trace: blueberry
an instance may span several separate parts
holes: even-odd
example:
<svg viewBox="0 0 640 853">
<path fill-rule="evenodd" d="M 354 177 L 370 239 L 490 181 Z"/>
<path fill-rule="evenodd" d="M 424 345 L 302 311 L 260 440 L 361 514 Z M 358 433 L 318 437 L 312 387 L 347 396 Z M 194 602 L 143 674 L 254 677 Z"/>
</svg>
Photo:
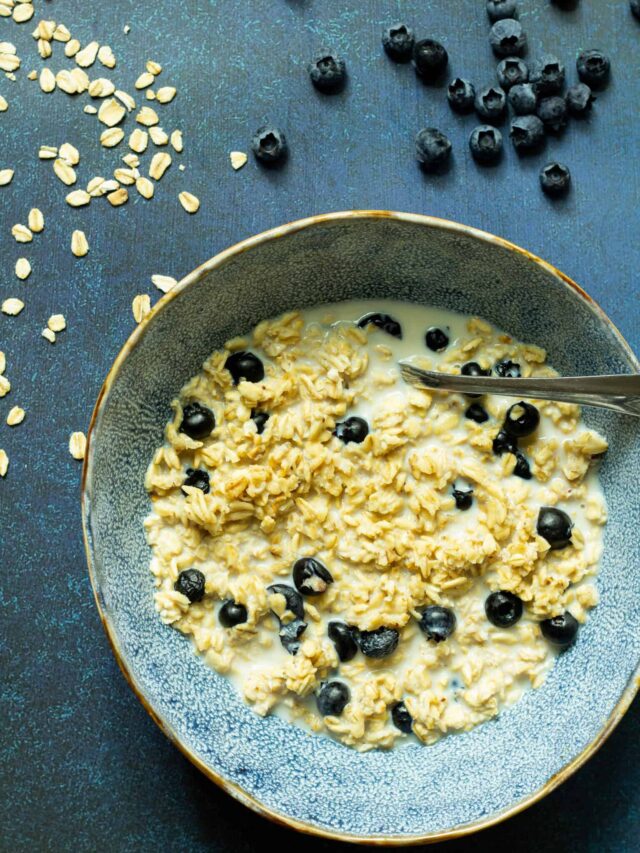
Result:
<svg viewBox="0 0 640 853">
<path fill-rule="evenodd" d="M 411 59 L 414 43 L 414 33 L 412 29 L 403 24 L 395 24 L 384 31 L 382 38 L 382 42 L 384 49 L 388 56 L 397 62 L 406 62 Z"/>
<path fill-rule="evenodd" d="M 495 373 L 502 378 L 517 378 L 521 377 L 520 364 L 514 362 L 510 360 L 504 360 L 497 363 L 494 367 Z"/>
<path fill-rule="evenodd" d="M 563 614 L 541 621 L 540 626 L 543 636 L 554 645 L 565 648 L 571 645 L 577 636 L 579 624 L 570 612 L 566 611 Z"/>
<path fill-rule="evenodd" d="M 454 612 L 449 608 L 437 605 L 432 605 L 425 608 L 420 617 L 419 626 L 421 630 L 425 635 L 427 639 L 437 643 L 444 641 L 453 633 L 456 625 L 456 618 Z"/>
<path fill-rule="evenodd" d="M 532 476 L 529 463 L 528 461 L 521 451 L 517 450 L 515 454 L 516 458 L 516 463 L 514 467 L 513 474 L 523 479 L 529 480 Z"/>
<path fill-rule="evenodd" d="M 487 14 L 492 22 L 507 18 L 515 18 L 517 13 L 517 5 L 516 0 L 487 0 L 486 6 Z"/>
<path fill-rule="evenodd" d="M 282 595 L 286 602 L 286 609 L 300 619 L 304 617 L 304 606 L 302 596 L 292 587 L 286 584 L 274 584 L 267 587 L 267 592 L 271 595 Z"/>
<path fill-rule="evenodd" d="M 370 431 L 367 422 L 362 418 L 353 415 L 342 422 L 337 422 L 333 434 L 346 444 L 351 442 L 354 443 L 362 443 Z"/>
<path fill-rule="evenodd" d="M 293 580 L 297 589 L 302 595 L 309 596 L 315 596 L 324 593 L 329 585 L 333 583 L 333 577 L 327 568 L 317 559 L 310 557 L 299 558 L 294 564 L 293 569 Z"/>
<path fill-rule="evenodd" d="M 208 494 L 210 490 L 210 478 L 208 472 L 204 470 L 188 468 L 186 471 L 187 476 L 184 481 L 181 491 L 185 494 L 184 486 L 199 488 L 204 494 Z"/>
<path fill-rule="evenodd" d="M 391 716 L 394 726 L 402 732 L 406 734 L 412 733 L 412 728 L 413 720 L 409 712 L 406 707 L 404 702 L 401 701 L 394 704 L 391 709 Z"/>
<path fill-rule="evenodd" d="M 290 654 L 295 656 L 300 648 L 301 643 L 299 639 L 308 626 L 305 622 L 300 619 L 296 619 L 284 624 L 280 624 L 279 637 L 283 648 Z"/>
<path fill-rule="evenodd" d="M 486 422 L 489 418 L 489 416 L 485 409 L 478 403 L 474 403 L 469 406 L 465 412 L 465 418 L 473 421 L 479 424 Z"/>
<path fill-rule="evenodd" d="M 370 313 L 365 315 L 356 322 L 359 328 L 364 328 L 369 325 L 373 325 L 381 329 L 392 336 L 402 339 L 402 328 L 399 322 L 387 314 L 381 313 Z"/>
<path fill-rule="evenodd" d="M 553 55 L 548 53 L 532 64 L 529 81 L 534 85 L 538 93 L 545 95 L 557 94 L 562 90 L 565 79 L 565 68 L 561 61 Z"/>
<path fill-rule="evenodd" d="M 449 337 L 441 328 L 433 327 L 427 331 L 425 338 L 426 346 L 434 352 L 442 352 L 449 345 Z"/>
<path fill-rule="evenodd" d="M 187 569 L 180 572 L 174 585 L 174 589 L 187 597 L 190 602 L 197 602 L 203 599 L 205 591 L 205 577 L 203 573 L 196 569 Z"/>
<path fill-rule="evenodd" d="M 497 591 L 489 595 L 485 602 L 485 613 L 490 622 L 497 627 L 504 628 L 510 627 L 518 622 L 522 616 L 523 612 L 523 604 L 520 598 L 508 591 Z"/>
<path fill-rule="evenodd" d="M 474 159 L 478 162 L 484 164 L 489 164 L 498 162 L 502 155 L 503 146 L 502 135 L 499 130 L 489 125 L 482 125 L 475 128 L 472 132 L 469 141 L 469 146 Z"/>
<path fill-rule="evenodd" d="M 327 94 L 337 92 L 344 88 L 346 80 L 346 66 L 344 60 L 337 56 L 328 52 L 317 54 L 308 66 L 308 70 L 311 81 L 317 90 Z"/>
<path fill-rule="evenodd" d="M 504 114 L 506 106 L 506 95 L 503 89 L 497 86 L 491 86 L 482 90 L 476 95 L 475 104 L 476 111 L 481 118 L 495 121 L 501 119 Z"/>
<path fill-rule="evenodd" d="M 358 646 L 356 640 L 358 630 L 344 623 L 337 621 L 332 621 L 328 623 L 327 633 L 329 637 L 334 644 L 336 651 L 341 662 L 348 662 L 355 656 L 358 650 Z"/>
<path fill-rule="evenodd" d="M 504 453 L 511 453 L 515 454 L 517 450 L 517 440 L 502 429 L 501 429 L 494 438 L 492 444 L 493 452 L 497 455 L 501 455 Z"/>
<path fill-rule="evenodd" d="M 537 429 L 540 419 L 539 411 L 534 405 L 521 401 L 509 407 L 506 413 L 503 428 L 512 436 L 519 438 L 530 436 Z"/>
<path fill-rule="evenodd" d="M 453 488 L 452 492 L 457 509 L 462 510 L 467 510 L 472 506 L 473 498 L 473 489 L 461 490 Z"/>
<path fill-rule="evenodd" d="M 633 15 L 640 21 L 640 0 L 630 0 L 630 8 Z"/>
<path fill-rule="evenodd" d="M 491 372 L 490 369 L 484 369 L 476 362 L 467 362 L 461 366 L 461 375 L 475 377 L 489 376 Z M 482 396 L 481 394 L 469 393 L 465 395 L 470 398 L 476 398 Z"/>
<path fill-rule="evenodd" d="M 256 434 L 263 434 L 266 424 L 269 419 L 270 415 L 266 412 L 259 410 L 251 410 L 251 420 L 253 420 L 256 426 Z"/>
<path fill-rule="evenodd" d="M 533 86 L 528 83 L 523 84 L 515 84 L 509 91 L 507 96 L 512 108 L 517 115 L 526 115 L 534 113 L 537 105 L 537 94 Z"/>
<path fill-rule="evenodd" d="M 250 382 L 259 382 L 263 380 L 265 375 L 264 366 L 262 362 L 257 356 L 252 353 L 243 351 L 233 353 L 227 357 L 224 367 L 230 372 L 235 386 L 242 380 Z"/>
<path fill-rule="evenodd" d="M 537 115 L 521 115 L 511 121 L 510 136 L 511 140 L 514 147 L 518 153 L 527 153 L 536 151 L 542 147 L 545 139 L 544 127 L 543 123 Z"/>
<path fill-rule="evenodd" d="M 529 70 L 527 65 L 519 57 L 507 57 L 497 65 L 497 73 L 498 81 L 501 87 L 506 90 L 510 89 L 512 86 L 525 83 L 529 80 Z"/>
<path fill-rule="evenodd" d="M 221 625 L 226 628 L 231 628 L 246 622 L 248 614 L 247 609 L 243 604 L 236 603 L 233 599 L 226 599 L 222 604 L 218 612 L 218 618 Z"/>
<path fill-rule="evenodd" d="M 421 164 L 423 169 L 428 172 L 433 172 L 444 169 L 449 162 L 452 148 L 451 143 L 447 136 L 435 128 L 425 128 L 417 134 L 415 143 L 416 149 L 416 157 Z"/>
<path fill-rule="evenodd" d="M 543 98 L 538 102 L 536 113 L 543 123 L 547 132 L 559 133 L 566 127 L 567 121 L 567 105 L 564 98 L 556 95 Z"/>
<path fill-rule="evenodd" d="M 322 684 L 316 699 L 319 711 L 322 716 L 340 716 L 350 699 L 350 691 L 345 683 L 337 681 L 327 682 Z"/>
<path fill-rule="evenodd" d="M 215 417 L 213 412 L 208 408 L 196 402 L 186 404 L 183 408 L 183 416 L 179 431 L 185 434 L 195 440 L 202 440 L 210 435 L 215 427 Z"/>
<path fill-rule="evenodd" d="M 593 94 L 591 89 L 586 83 L 578 83 L 567 90 L 566 97 L 567 109 L 572 116 L 579 118 L 583 117 L 590 112 L 593 104 L 596 99 Z"/>
<path fill-rule="evenodd" d="M 489 39 L 494 54 L 500 57 L 519 56 L 525 51 L 527 39 L 521 24 L 514 18 L 499 19 L 491 28 Z"/>
<path fill-rule="evenodd" d="M 381 627 L 375 630 L 359 632 L 358 643 L 363 654 L 368 657 L 375 658 L 383 658 L 388 656 L 394 652 L 397 647 L 399 640 L 399 634 L 397 630 L 385 627 Z"/>
<path fill-rule="evenodd" d="M 475 100 L 475 88 L 470 82 L 462 78 L 457 77 L 451 81 L 447 89 L 447 97 L 450 105 L 456 112 L 463 113 L 469 113 L 473 108 Z"/>
<path fill-rule="evenodd" d="M 607 56 L 598 50 L 589 50 L 581 52 L 577 59 L 577 70 L 580 80 L 593 88 L 599 89 L 604 87 L 608 81 L 610 74 L 610 61 Z"/>
<path fill-rule="evenodd" d="M 288 150 L 287 142 L 284 133 L 277 128 L 268 126 L 263 126 L 257 130 L 252 139 L 251 147 L 255 157 L 261 162 L 266 165 L 271 165 L 283 160 L 287 156 Z"/>
<path fill-rule="evenodd" d="M 413 63 L 416 71 L 422 79 L 428 82 L 432 82 L 437 79 L 447 66 L 448 62 L 448 55 L 446 50 L 443 45 L 432 39 L 424 39 L 415 43 L 413 50 Z"/>
<path fill-rule="evenodd" d="M 555 162 L 546 165 L 542 168 L 539 174 L 540 182 L 542 188 L 545 193 L 551 196 L 558 196 L 567 192 L 569 188 L 571 180 L 570 171 L 565 165 Z"/>
<path fill-rule="evenodd" d="M 567 513 L 555 507 L 540 507 L 536 528 L 537 533 L 548 542 L 552 550 L 557 550 L 565 547 L 570 544 L 573 525 L 571 519 Z"/>
</svg>

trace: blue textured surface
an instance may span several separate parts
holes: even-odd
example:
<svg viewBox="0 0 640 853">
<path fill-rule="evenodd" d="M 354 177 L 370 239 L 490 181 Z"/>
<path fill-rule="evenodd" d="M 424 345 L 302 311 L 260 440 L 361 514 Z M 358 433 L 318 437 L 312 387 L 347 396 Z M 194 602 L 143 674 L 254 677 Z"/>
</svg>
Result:
<svg viewBox="0 0 640 853">
<path fill-rule="evenodd" d="M 634 153 L 640 145 L 638 54 L 640 27 L 631 17 L 625 0 L 583 0 L 573 12 L 561 12 L 542 0 L 520 2 L 533 56 L 544 49 L 558 52 L 570 69 L 577 48 L 597 46 L 610 52 L 615 66 L 611 87 L 600 96 L 590 122 L 575 125 L 541 157 L 520 163 L 507 145 L 505 162 L 496 169 L 480 170 L 468 158 L 465 142 L 475 120 L 451 115 L 440 90 L 420 86 L 409 68 L 390 65 L 378 45 L 382 24 L 399 16 L 448 45 L 452 73 L 490 82 L 494 73 L 482 0 L 458 0 L 454 3 L 363 0 L 349 4 L 297 0 L 155 3 L 88 4 L 75 0 L 46 3 L 46 15 L 65 22 L 83 42 L 93 37 L 111 44 L 120 62 L 110 76 L 129 90 L 148 55 L 164 64 L 164 80 L 180 90 L 164 124 L 185 130 L 185 173 L 170 169 L 151 204 L 138 198 L 116 211 L 103 204 L 75 212 L 63 204 L 64 189 L 36 155 L 39 144 L 75 143 L 81 150 L 83 180 L 113 165 L 114 155 L 96 147 L 97 124 L 61 92 L 46 96 L 20 72 L 18 82 L 0 81 L 11 108 L 0 116 L 0 160 L 17 171 L 12 186 L 0 189 L 0 223 L 3 251 L 1 297 L 26 294 L 27 308 L 17 320 L 0 315 L 0 348 L 6 352 L 13 392 L 0 403 L 0 416 L 18 402 L 28 410 L 27 421 L 14 431 L 0 425 L 0 444 L 11 456 L 10 476 L 0 483 L 0 551 L 2 602 L 2 786 L 0 844 L 4 849 L 99 850 L 254 850 L 261 844 L 291 842 L 292 836 L 248 812 L 205 780 L 159 733 L 122 679 L 100 627 L 86 576 L 78 523 L 78 471 L 65 450 L 69 431 L 85 427 L 103 377 L 131 328 L 130 298 L 150 288 L 150 273 L 182 275 L 222 248 L 252 233 L 310 213 L 353 207 L 387 207 L 441 215 L 498 233 L 549 259 L 591 291 L 637 351 L 640 347 L 640 309 L 637 287 L 640 166 Z M 526 850 L 557 850 L 559 844 L 592 851 L 636 850 L 640 826 L 640 712 L 636 703 L 606 746 L 579 774 L 535 808 L 474 840 L 450 844 L 453 852 L 485 841 Z M 228 168 L 228 150 L 247 150 L 252 129 L 267 119 L 281 124 L 291 143 L 292 158 L 283 172 L 265 174 L 251 163 L 236 175 Z M 352 79 L 344 94 L 327 100 L 311 91 L 302 66 L 321 44 L 338 47 L 347 58 Z M 424 178 L 413 164 L 413 134 L 427 123 L 442 127 L 454 140 L 454 169 L 444 177 Z M 536 171 L 548 155 L 565 160 L 574 174 L 574 190 L 567 200 L 552 205 L 538 192 Z M 35 203 L 46 213 L 46 232 L 27 248 L 13 244 L 7 232 Z M 40 66 L 28 24 L 18 27 L 0 18 L 0 39 L 16 42 L 27 69 Z M 70 326 L 53 349 L 38 337 L 41 327 L 54 310 L 66 313 Z M 68 248 L 72 228 L 84 227 L 92 247 L 88 258 L 76 262 Z M 174 198 L 182 187 L 196 192 L 204 203 L 197 217 L 187 217 Z M 13 281 L 12 262 L 25 253 L 35 268 L 25 285 Z M 338 845 L 308 839 L 306 849 L 323 851 Z"/>
</svg>

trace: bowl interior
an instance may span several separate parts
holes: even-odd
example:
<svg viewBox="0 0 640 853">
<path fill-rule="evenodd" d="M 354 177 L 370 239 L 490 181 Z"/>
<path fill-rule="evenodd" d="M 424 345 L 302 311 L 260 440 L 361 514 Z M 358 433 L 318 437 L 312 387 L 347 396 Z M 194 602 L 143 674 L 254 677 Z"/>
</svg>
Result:
<svg viewBox="0 0 640 853">
<path fill-rule="evenodd" d="M 142 482 L 153 451 L 162 441 L 171 399 L 213 349 L 262 320 L 294 308 L 356 298 L 393 298 L 478 314 L 521 339 L 547 347 L 550 363 L 565 374 L 633 372 L 638 365 L 614 330 L 584 297 L 544 266 L 492 239 L 435 221 L 362 216 L 327 219 L 263 239 L 198 273 L 197 279 L 176 294 L 149 321 L 111 377 L 94 425 L 86 474 L 85 523 L 97 597 L 116 648 L 139 693 L 181 745 L 250 805 L 309 829 L 347 837 L 401 840 L 430 836 L 491 819 L 531 798 L 597 739 L 631 680 L 640 655 L 640 540 L 636 535 L 634 495 L 640 462 L 636 421 L 600 411 L 586 410 L 586 421 L 607 434 L 611 448 L 601 469 L 609 510 L 604 557 L 598 583 L 602 598 L 575 647 L 562 655 L 545 684 L 498 718 L 465 734 L 448 737 L 429 747 L 410 746 L 393 751 L 361 754 L 327 739 L 309 735 L 276 717 L 261 719 L 246 706 L 227 681 L 201 662 L 188 639 L 161 624 L 153 608 L 149 555 L 141 524 L 150 507 Z"/>
</svg>

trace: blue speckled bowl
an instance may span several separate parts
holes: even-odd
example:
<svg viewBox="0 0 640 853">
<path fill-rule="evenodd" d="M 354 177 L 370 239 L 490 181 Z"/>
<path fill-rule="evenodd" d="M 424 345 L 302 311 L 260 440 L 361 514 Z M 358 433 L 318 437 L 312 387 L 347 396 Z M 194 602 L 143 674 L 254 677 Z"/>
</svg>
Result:
<svg viewBox="0 0 640 853">
<path fill-rule="evenodd" d="M 547 347 L 551 363 L 565 374 L 637 372 L 639 363 L 612 324 L 584 292 L 549 265 L 498 238 L 462 226 L 422 216 L 376 212 L 348 212 L 302 220 L 242 242 L 201 266 L 160 302 L 127 342 L 106 380 L 94 412 L 84 473 L 83 517 L 90 574 L 102 619 L 123 671 L 154 720 L 199 768 L 235 797 L 262 814 L 304 831 L 345 840 L 397 844 L 450 838 L 495 823 L 533 803 L 562 782 L 594 752 L 617 724 L 637 691 L 640 650 L 640 539 L 637 534 L 637 473 L 640 469 L 639 422 L 601 411 L 586 410 L 586 420 L 608 436 L 611 447 L 601 471 L 610 513 L 599 585 L 602 600 L 571 650 L 562 655 L 545 684 L 492 722 L 429 747 L 411 746 L 396 751 L 361 754 L 328 739 L 310 735 L 277 717 L 261 719 L 245 705 L 228 682 L 195 656 L 190 640 L 163 625 L 154 610 L 146 544 L 141 523 L 150 508 L 142 480 L 153 450 L 161 443 L 172 397 L 214 349 L 231 337 L 251 329 L 259 320 L 318 303 L 377 296 L 430 304 L 482 316 L 524 340 Z"/>
</svg>

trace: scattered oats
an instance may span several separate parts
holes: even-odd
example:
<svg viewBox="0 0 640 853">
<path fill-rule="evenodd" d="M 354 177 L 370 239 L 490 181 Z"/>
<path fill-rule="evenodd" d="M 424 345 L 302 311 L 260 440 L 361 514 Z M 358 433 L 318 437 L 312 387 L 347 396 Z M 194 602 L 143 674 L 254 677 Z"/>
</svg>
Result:
<svg viewBox="0 0 640 853">
<path fill-rule="evenodd" d="M 154 75 L 150 72 L 146 71 L 139 76 L 135 82 L 135 88 L 140 90 L 146 88 L 154 83 L 155 79 Z"/>
<path fill-rule="evenodd" d="M 8 103 L 4 97 L 0 95 L 0 112 L 3 112 L 7 110 L 9 105 L 8 104 Z"/>
<path fill-rule="evenodd" d="M 172 160 L 171 156 L 165 152 L 160 152 L 153 155 L 149 169 L 149 176 L 155 180 L 160 180 L 171 164 Z"/>
<path fill-rule="evenodd" d="M 171 102 L 174 98 L 176 94 L 176 87 L 167 86 L 166 87 L 162 87 L 157 90 L 156 95 L 158 102 L 165 104 Z"/>
<path fill-rule="evenodd" d="M 52 47 L 49 41 L 43 39 L 39 39 L 37 43 L 37 47 L 39 55 L 44 59 L 48 59 L 52 54 Z"/>
<path fill-rule="evenodd" d="M 83 231 L 79 230 L 74 230 L 72 234 L 71 243 L 71 249 L 74 256 L 79 258 L 86 256 L 89 251 L 89 245 L 86 237 Z"/>
<path fill-rule="evenodd" d="M 166 293 L 168 292 L 177 285 L 177 281 L 175 278 L 168 276 L 156 274 L 151 277 L 152 282 L 161 292 Z"/>
<path fill-rule="evenodd" d="M 132 168 L 137 168 L 140 164 L 140 160 L 136 153 L 130 153 L 123 156 L 122 159 L 125 164 Z"/>
<path fill-rule="evenodd" d="M 105 182 L 104 178 L 100 176 L 96 176 L 91 179 L 87 185 L 86 190 L 92 197 L 95 197 L 103 193 L 97 192 Z"/>
<path fill-rule="evenodd" d="M 41 233 L 44 229 L 44 218 L 42 212 L 37 208 L 32 208 L 29 213 L 28 218 L 28 226 L 31 231 L 35 233 Z"/>
<path fill-rule="evenodd" d="M 69 452 L 74 459 L 79 460 L 84 460 L 86 449 L 86 435 L 82 432 L 72 432 L 69 438 Z"/>
<path fill-rule="evenodd" d="M 108 45 L 103 45 L 98 52 L 98 60 L 106 67 L 110 68 L 114 68 L 116 64 L 116 60 L 114 55 L 111 49 Z"/>
<path fill-rule="evenodd" d="M 69 165 L 74 166 L 78 164 L 80 160 L 80 155 L 77 149 L 69 143 L 64 143 L 60 146 L 58 154 L 60 158 L 66 161 Z"/>
<path fill-rule="evenodd" d="M 123 30 L 124 34 L 129 34 L 131 28 L 128 24 L 124 26 Z"/>
<path fill-rule="evenodd" d="M 0 350 L 0 374 L 4 374 L 6 367 L 6 357 L 4 352 Z"/>
<path fill-rule="evenodd" d="M 32 35 L 34 39 L 43 39 L 49 41 L 53 38 L 54 32 L 56 28 L 56 23 L 52 20 L 40 20 L 36 28 L 33 32 Z"/>
<path fill-rule="evenodd" d="M 69 70 L 63 69 L 56 74 L 56 82 L 59 88 L 66 93 L 71 95 L 77 93 L 77 82 Z"/>
<path fill-rule="evenodd" d="M 138 191 L 144 198 L 149 199 L 153 197 L 154 193 L 154 185 L 151 180 L 143 176 L 137 178 L 136 183 L 136 188 Z"/>
<path fill-rule="evenodd" d="M 162 70 L 162 66 L 158 63 L 152 60 L 148 60 L 145 66 L 147 71 L 155 76 L 159 75 Z"/>
<path fill-rule="evenodd" d="M 113 179 L 105 180 L 101 187 L 101 195 L 115 191 L 120 187 L 117 181 Z"/>
<path fill-rule="evenodd" d="M 99 43 L 94 41 L 95 42 L 91 42 L 76 54 L 75 59 L 76 63 L 81 67 L 85 68 L 91 66 L 95 61 L 97 57 L 99 47 Z"/>
<path fill-rule="evenodd" d="M 238 151 L 230 151 L 230 157 L 231 165 L 234 170 L 239 170 L 247 163 L 248 157 L 246 153 Z"/>
<path fill-rule="evenodd" d="M 0 476 L 5 477 L 8 469 L 9 463 L 9 459 L 7 453 L 2 449 L 0 449 Z"/>
<path fill-rule="evenodd" d="M 39 151 L 38 155 L 40 159 L 55 159 L 58 155 L 58 151 L 57 147 L 51 146 L 41 145 Z"/>
<path fill-rule="evenodd" d="M 133 97 L 126 92 L 122 90 L 116 90 L 115 94 L 118 99 L 124 104 L 129 112 L 135 109 L 136 103 Z"/>
<path fill-rule="evenodd" d="M 185 171 L 186 168 L 184 164 L 180 164 L 178 168 L 179 168 L 180 171 Z"/>
<path fill-rule="evenodd" d="M 76 85 L 76 89 L 77 93 L 82 93 L 88 90 L 90 81 L 86 72 L 80 68 L 73 68 L 70 72 L 71 77 L 74 81 Z"/>
<path fill-rule="evenodd" d="M 39 77 L 39 84 L 42 91 L 46 93 L 52 93 L 56 87 L 56 81 L 55 76 L 51 70 L 47 67 L 46 67 L 41 70 Z"/>
<path fill-rule="evenodd" d="M 129 147 L 134 151 L 138 153 L 142 153 L 146 150 L 148 143 L 148 133 L 138 128 L 135 128 L 130 135 L 129 140 Z"/>
<path fill-rule="evenodd" d="M 24 225 L 18 223 L 12 227 L 11 233 L 17 242 L 22 243 L 31 242 L 33 238 L 33 235 L 30 229 Z"/>
<path fill-rule="evenodd" d="M 76 182 L 77 178 L 75 170 L 65 160 L 58 158 L 54 161 L 53 168 L 54 172 L 59 179 L 65 184 L 69 186 L 74 184 Z"/>
<path fill-rule="evenodd" d="M 114 97 L 108 100 L 103 102 L 98 112 L 98 119 L 107 126 L 112 127 L 118 124 L 123 119 L 126 114 L 126 110 Z"/>
<path fill-rule="evenodd" d="M 147 89 L 145 94 L 148 101 L 149 100 L 154 100 L 156 99 L 156 95 L 153 89 Z"/>
<path fill-rule="evenodd" d="M 12 180 L 14 175 L 14 170 L 8 168 L 0 170 L 0 186 L 4 186 L 9 184 Z"/>
<path fill-rule="evenodd" d="M 4 397 L 10 392 L 11 388 L 11 384 L 8 379 L 4 376 L 0 374 L 0 398 Z"/>
<path fill-rule="evenodd" d="M 198 198 L 190 193 L 183 190 L 178 197 L 182 206 L 188 213 L 193 214 L 197 212 L 200 206 L 200 202 Z"/>
<path fill-rule="evenodd" d="M 170 138 L 171 144 L 175 151 L 179 153 L 183 152 L 183 136 L 181 130 L 174 130 L 171 134 Z"/>
<path fill-rule="evenodd" d="M 46 328 L 41 331 L 41 336 L 47 340 L 52 344 L 54 344 L 56 340 L 56 336 L 54 332 L 47 328 Z"/>
<path fill-rule="evenodd" d="M 132 310 L 135 322 L 139 324 L 149 314 L 151 309 L 150 298 L 149 294 L 139 294 L 134 297 L 132 304 Z"/>
<path fill-rule="evenodd" d="M 88 91 L 90 96 L 96 98 L 101 98 L 111 96 L 115 91 L 115 85 L 108 78 L 96 78 L 89 83 Z"/>
<path fill-rule="evenodd" d="M 66 26 L 62 24 L 58 24 L 55 29 L 52 36 L 54 40 L 61 42 L 67 42 L 71 39 L 70 32 Z"/>
<path fill-rule="evenodd" d="M 86 105 L 83 109 L 83 110 L 86 114 L 90 114 L 93 115 L 97 113 L 97 108 L 91 105 Z"/>
<path fill-rule="evenodd" d="M 73 207 L 80 207 L 89 204 L 91 200 L 91 196 L 86 191 L 78 189 L 73 191 L 66 196 L 66 202 Z"/>
<path fill-rule="evenodd" d="M 38 75 L 37 71 L 34 69 L 27 74 L 27 78 L 32 81 L 36 80 L 38 79 Z"/>
<path fill-rule="evenodd" d="M 154 126 L 149 128 L 149 134 L 153 142 L 157 146 L 163 146 L 167 144 L 169 140 L 169 136 L 160 126 Z"/>
<path fill-rule="evenodd" d="M 10 42 L 0 42 L 0 54 L 16 54 L 16 48 L 14 44 Z"/>
<path fill-rule="evenodd" d="M 14 5 L 13 0 L 0 0 L 0 16 L 8 17 L 11 16 L 12 9 Z"/>
<path fill-rule="evenodd" d="M 145 126 L 152 126 L 158 123 L 159 119 L 155 111 L 151 108 L 147 106 L 143 106 L 136 117 L 137 122 Z"/>
<path fill-rule="evenodd" d="M 29 21 L 33 17 L 34 11 L 33 5 L 29 3 L 22 3 L 14 7 L 13 12 L 13 20 L 17 23 L 23 23 Z"/>
<path fill-rule="evenodd" d="M 1 308 L 2 312 L 11 316 L 16 316 L 24 309 L 24 302 L 17 298 L 8 298 L 3 301 Z"/>
<path fill-rule="evenodd" d="M 120 188 L 112 192 L 107 195 L 108 200 L 112 206 L 119 206 L 127 202 L 128 198 L 128 191 L 124 188 Z"/>
<path fill-rule="evenodd" d="M 18 406 L 14 406 L 9 412 L 6 419 L 7 426 L 15 426 L 20 424 L 24 419 L 25 415 L 25 411 Z"/>
<path fill-rule="evenodd" d="M 76 39 L 70 39 L 66 44 L 64 50 L 65 55 L 69 58 L 75 56 L 80 49 L 80 42 Z"/>
<path fill-rule="evenodd" d="M 6 73 L 5 76 L 10 80 L 15 82 L 17 79 L 15 74 L 11 72 L 10 73 Z"/>
<path fill-rule="evenodd" d="M 133 185 L 138 177 L 140 176 L 137 169 L 117 168 L 114 171 L 114 177 L 120 184 L 127 185 Z"/>
<path fill-rule="evenodd" d="M 56 315 L 51 315 L 47 322 L 47 326 L 52 332 L 58 333 L 66 329 L 66 321 L 64 315 L 60 314 L 54 314 Z"/>
<path fill-rule="evenodd" d="M 15 266 L 15 273 L 17 277 L 21 280 L 26 280 L 30 275 L 32 270 L 30 262 L 27 258 L 22 257 L 17 260 Z"/>
<path fill-rule="evenodd" d="M 0 53 L 0 70 L 11 73 L 19 68 L 21 64 L 20 58 L 10 53 Z"/>
<path fill-rule="evenodd" d="M 124 139 L 124 130 L 116 127 L 110 127 L 101 133 L 100 140 L 101 144 L 105 147 L 115 147 Z"/>
</svg>

